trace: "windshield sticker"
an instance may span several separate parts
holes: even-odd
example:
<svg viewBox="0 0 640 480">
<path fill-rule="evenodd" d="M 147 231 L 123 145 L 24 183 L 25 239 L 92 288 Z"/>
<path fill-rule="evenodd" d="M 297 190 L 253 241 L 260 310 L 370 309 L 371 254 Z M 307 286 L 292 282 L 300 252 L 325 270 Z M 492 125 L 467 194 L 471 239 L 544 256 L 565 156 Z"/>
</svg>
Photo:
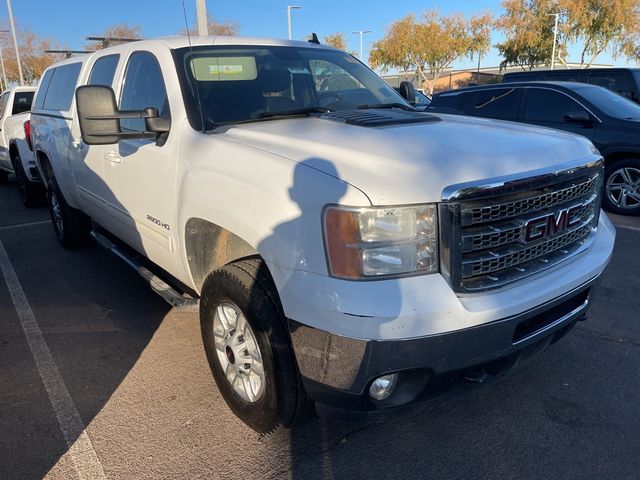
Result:
<svg viewBox="0 0 640 480">
<path fill-rule="evenodd" d="M 254 57 L 199 57 L 191 60 L 191 68 L 195 78 L 199 81 L 244 81 L 255 80 L 257 76 L 256 62 Z"/>
</svg>

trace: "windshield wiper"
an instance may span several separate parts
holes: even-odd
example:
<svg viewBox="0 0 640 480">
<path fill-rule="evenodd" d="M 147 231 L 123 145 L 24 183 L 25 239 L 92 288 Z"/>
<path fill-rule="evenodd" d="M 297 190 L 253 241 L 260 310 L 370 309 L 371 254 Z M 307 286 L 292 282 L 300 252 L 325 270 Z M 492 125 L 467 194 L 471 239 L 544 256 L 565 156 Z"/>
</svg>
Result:
<svg viewBox="0 0 640 480">
<path fill-rule="evenodd" d="M 331 109 L 324 107 L 308 107 L 306 108 L 296 109 L 283 111 L 273 112 L 263 112 L 258 115 L 258 118 L 285 117 L 286 116 L 307 115 L 313 113 L 327 113 L 331 112 Z"/>
<path fill-rule="evenodd" d="M 408 111 L 415 111 L 415 108 L 401 103 L 382 103 L 378 104 L 367 104 L 359 105 L 355 108 L 360 109 L 373 109 L 394 108 L 399 108 Z"/>
</svg>

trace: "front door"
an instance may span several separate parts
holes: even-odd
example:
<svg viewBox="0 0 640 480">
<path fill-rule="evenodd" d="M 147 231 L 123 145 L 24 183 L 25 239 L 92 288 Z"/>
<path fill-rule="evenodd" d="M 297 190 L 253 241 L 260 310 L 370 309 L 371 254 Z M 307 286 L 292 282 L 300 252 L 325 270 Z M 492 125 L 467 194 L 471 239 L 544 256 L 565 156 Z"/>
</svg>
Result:
<svg viewBox="0 0 640 480">
<path fill-rule="evenodd" d="M 525 89 L 526 93 L 522 110 L 522 121 L 548 127 L 557 129 L 584 136 L 592 141 L 594 134 L 594 127 L 595 121 L 590 123 L 581 123 L 567 120 L 566 115 L 569 113 L 584 112 L 593 117 L 584 106 L 565 93 L 547 88 L 530 87 Z"/>
<path fill-rule="evenodd" d="M 111 230 L 128 244 L 167 270 L 175 259 L 177 227 L 175 223 L 175 176 L 176 134 L 167 137 L 159 141 L 148 139 L 121 140 L 117 145 L 107 145 L 104 152 L 105 172 L 110 191 L 108 199 Z M 128 57 L 119 104 L 119 110 L 142 110 L 149 107 L 155 107 L 162 117 L 170 117 L 167 94 L 161 68 L 155 56 L 151 52 L 137 51 Z M 136 132 L 145 131 L 144 119 L 122 119 L 121 126 L 122 132 Z"/>
</svg>

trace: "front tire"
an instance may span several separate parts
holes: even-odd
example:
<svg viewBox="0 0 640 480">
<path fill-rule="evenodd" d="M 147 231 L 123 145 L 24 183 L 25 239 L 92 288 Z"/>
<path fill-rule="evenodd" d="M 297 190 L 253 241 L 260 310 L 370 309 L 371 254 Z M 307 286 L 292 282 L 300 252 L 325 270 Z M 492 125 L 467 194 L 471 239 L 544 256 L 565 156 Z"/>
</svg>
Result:
<svg viewBox="0 0 640 480">
<path fill-rule="evenodd" d="M 605 173 L 603 203 L 604 208 L 610 212 L 622 215 L 635 216 L 640 215 L 640 159 L 625 159 L 612 163 L 605 168 Z"/>
<path fill-rule="evenodd" d="M 55 178 L 51 177 L 48 183 L 48 194 L 47 196 L 49 209 L 55 233 L 58 239 L 63 246 L 68 249 L 76 249 L 84 247 L 90 243 L 91 222 L 89 217 L 82 212 L 68 205 L 61 192 Z"/>
<path fill-rule="evenodd" d="M 256 258 L 227 265 L 209 275 L 203 286 L 200 307 L 201 331 L 208 362 L 219 390 L 228 406 L 245 423 L 256 432 L 265 433 L 273 431 L 281 425 L 292 426 L 301 422 L 310 411 L 310 406 L 300 378 L 285 321 L 275 288 L 263 262 Z"/>
<path fill-rule="evenodd" d="M 45 204 L 45 190 L 41 184 L 29 180 L 24 169 L 20 156 L 16 153 L 12 160 L 19 194 L 22 202 L 27 208 L 32 208 L 42 206 Z"/>
</svg>

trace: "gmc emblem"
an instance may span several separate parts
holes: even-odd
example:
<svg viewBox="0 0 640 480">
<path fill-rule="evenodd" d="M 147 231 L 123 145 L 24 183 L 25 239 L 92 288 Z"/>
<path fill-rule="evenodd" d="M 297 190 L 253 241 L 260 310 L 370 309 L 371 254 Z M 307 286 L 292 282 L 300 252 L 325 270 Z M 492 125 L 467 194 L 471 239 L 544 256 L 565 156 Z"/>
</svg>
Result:
<svg viewBox="0 0 640 480">
<path fill-rule="evenodd" d="M 528 220 L 524 225 L 525 229 L 524 234 L 524 242 L 530 242 L 542 239 L 550 235 L 554 235 L 562 232 L 580 223 L 580 217 L 576 214 L 582 205 L 576 205 L 571 207 L 559 210 L 558 212 L 548 214 Z"/>
</svg>

